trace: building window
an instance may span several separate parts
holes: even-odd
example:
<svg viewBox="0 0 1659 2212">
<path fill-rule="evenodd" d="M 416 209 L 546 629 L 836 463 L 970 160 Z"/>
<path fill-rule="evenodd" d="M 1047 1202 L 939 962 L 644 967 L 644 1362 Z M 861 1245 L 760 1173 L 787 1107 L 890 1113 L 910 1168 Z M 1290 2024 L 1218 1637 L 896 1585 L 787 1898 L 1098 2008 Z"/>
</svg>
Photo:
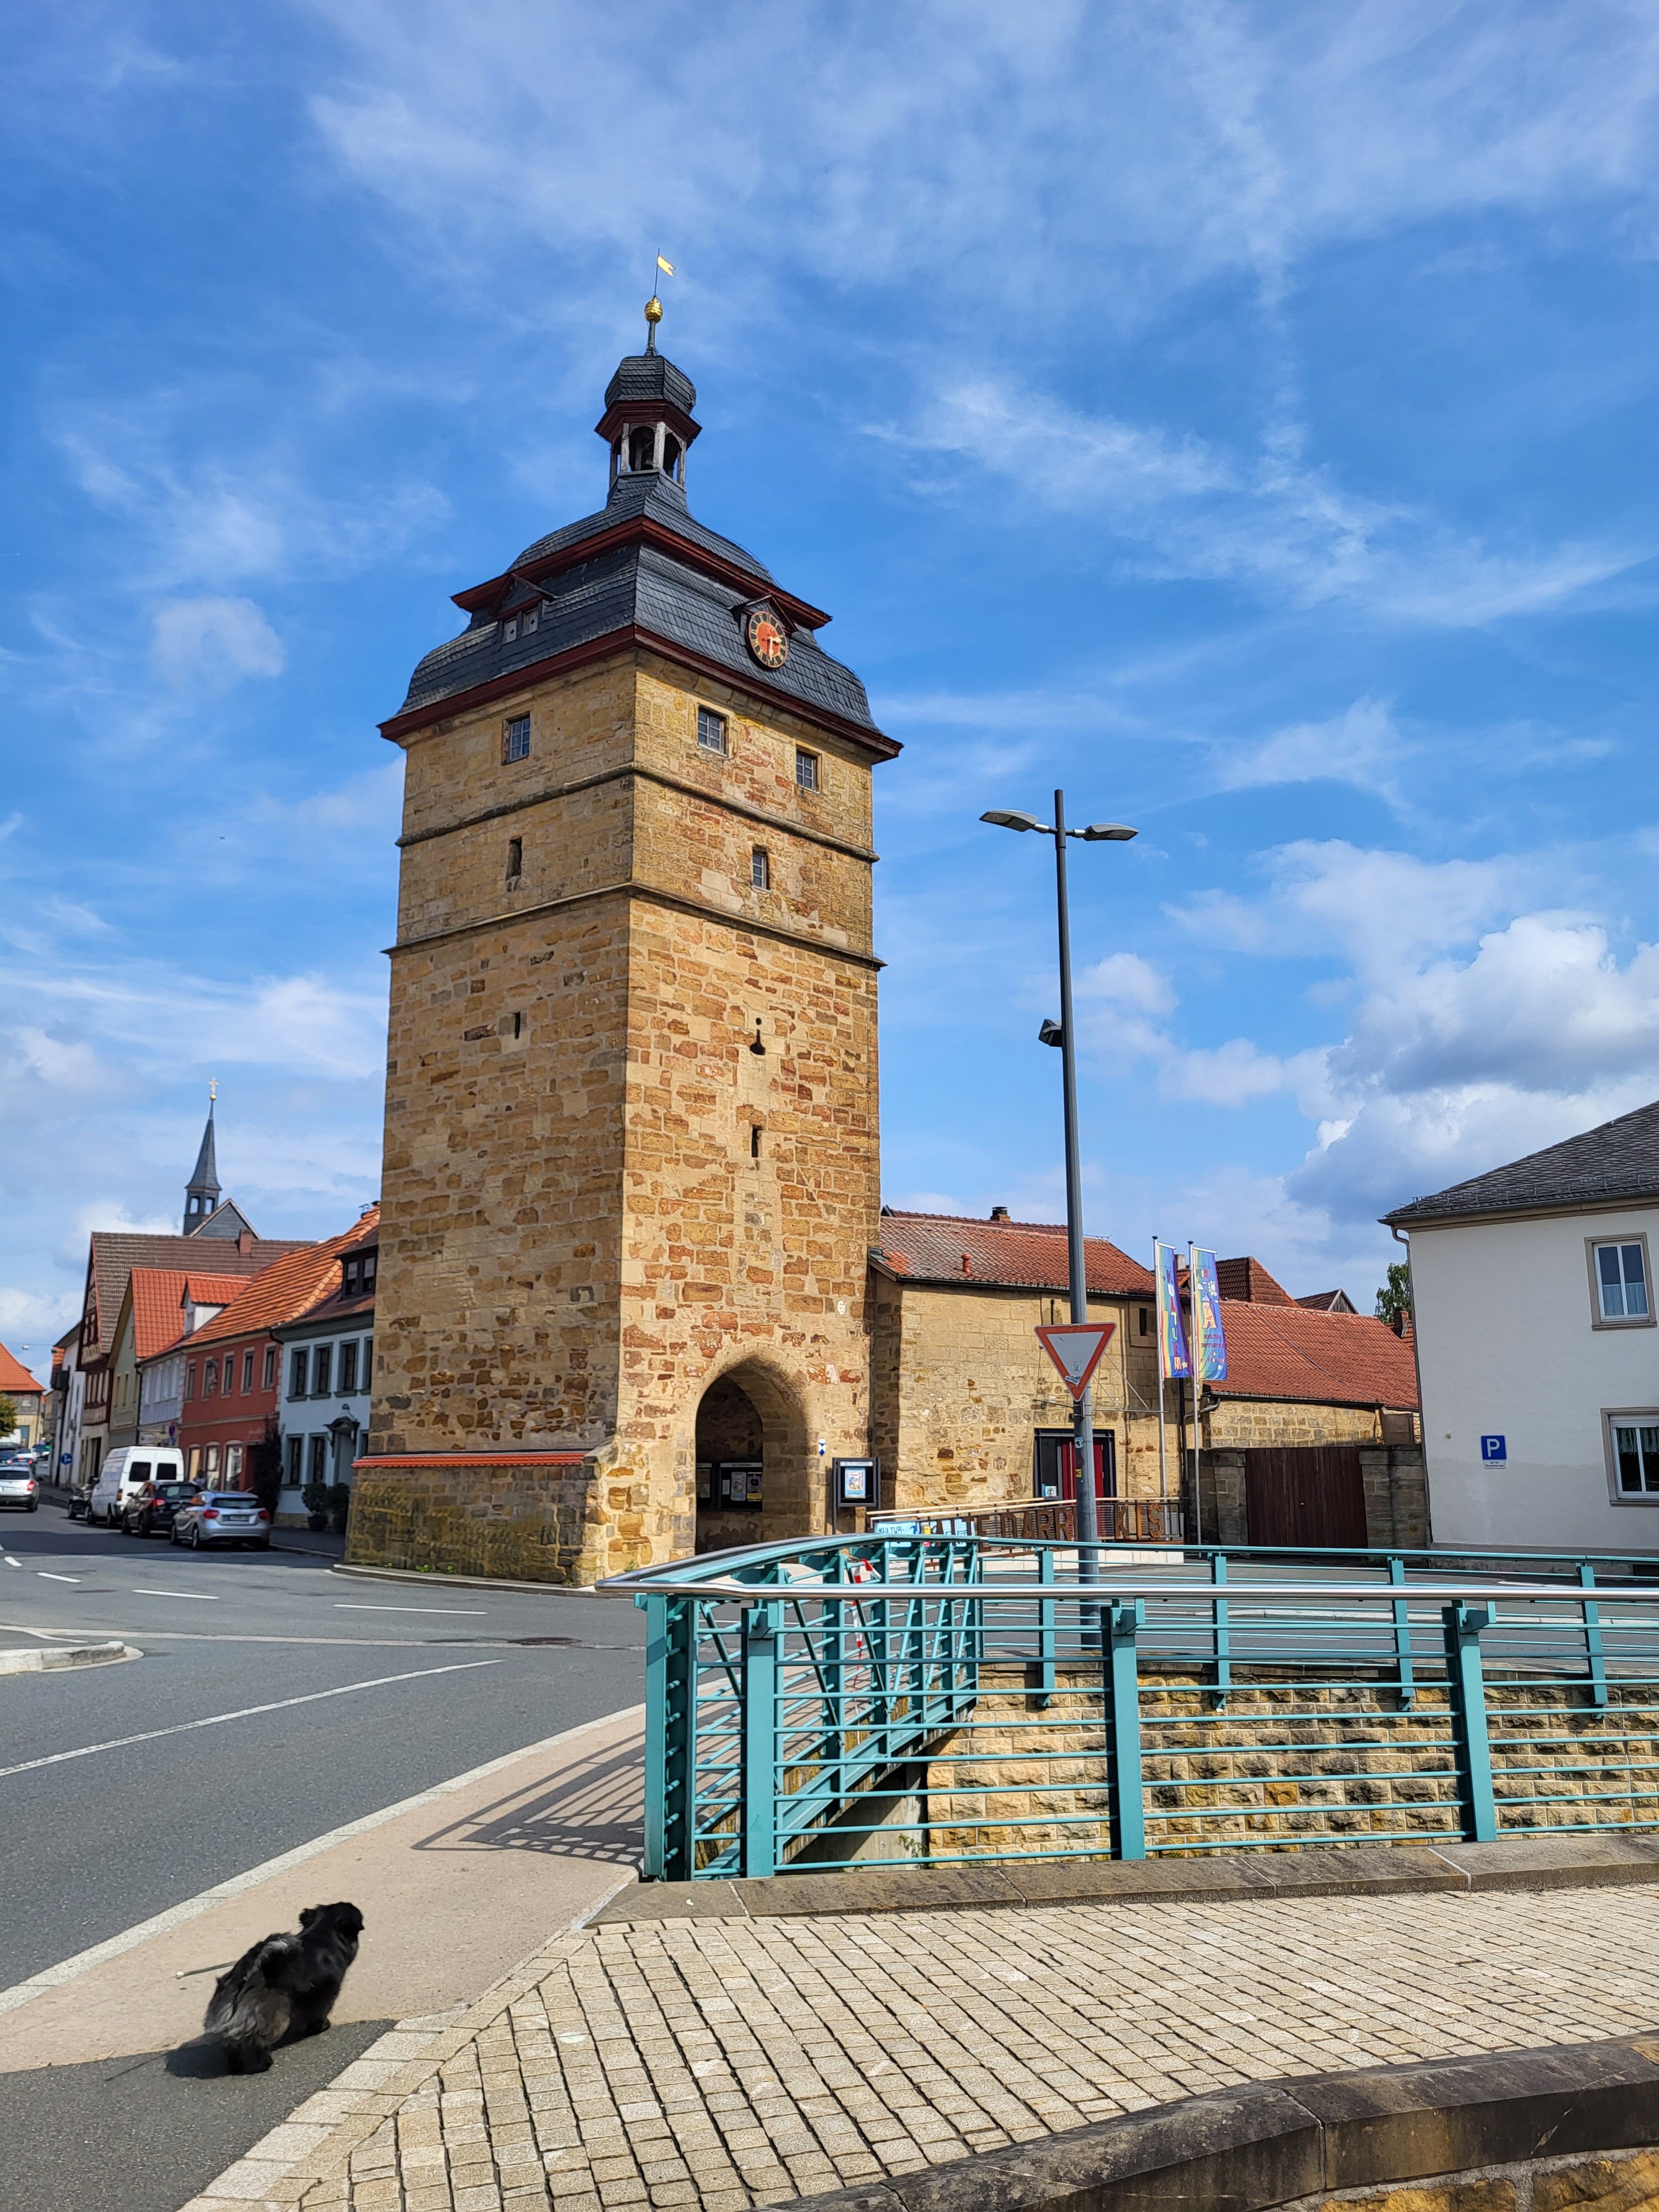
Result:
<svg viewBox="0 0 1659 2212">
<path fill-rule="evenodd" d="M 795 778 L 798 787 L 805 791 L 817 792 L 820 787 L 820 767 L 819 756 L 805 750 L 798 749 L 795 757 Z"/>
<path fill-rule="evenodd" d="M 286 1452 L 286 1480 L 289 1486 L 298 1487 L 301 1480 L 303 1439 L 295 1435 L 287 1439 Z"/>
<path fill-rule="evenodd" d="M 325 1345 L 316 1346 L 313 1355 L 313 1395 L 328 1395 L 330 1391 L 331 1353 L 331 1347 Z"/>
<path fill-rule="evenodd" d="M 1651 1326 L 1654 1321 L 1650 1288 L 1646 1236 L 1633 1240 L 1589 1243 L 1595 1326 Z"/>
<path fill-rule="evenodd" d="M 1138 1310 L 1138 1332 L 1140 1336 L 1145 1337 L 1150 1334 L 1150 1320 L 1149 1309 L 1142 1305 Z"/>
<path fill-rule="evenodd" d="M 291 1355 L 289 1385 L 289 1397 L 301 1398 L 307 1395 L 308 1376 L 308 1354 L 305 1349 L 295 1349 Z"/>
<path fill-rule="evenodd" d="M 269 1390 L 275 1387 L 277 1358 L 277 1352 L 275 1345 L 265 1347 L 262 1375 L 262 1389 Z"/>
<path fill-rule="evenodd" d="M 1659 1498 L 1659 1409 L 1612 1413 L 1607 1418 L 1615 1498 Z"/>
<path fill-rule="evenodd" d="M 522 840 L 519 837 L 513 837 L 508 841 L 507 866 L 507 877 L 509 884 L 515 882 L 522 873 Z"/>
<path fill-rule="evenodd" d="M 210 1444 L 205 1447 L 203 1473 L 205 1480 L 210 1483 L 217 1480 L 220 1469 L 220 1447 L 216 1444 Z"/>
<path fill-rule="evenodd" d="M 190 1480 L 193 1481 L 198 1479 L 201 1470 L 202 1454 L 199 1446 L 190 1449 L 187 1463 L 187 1474 Z"/>
<path fill-rule="evenodd" d="M 374 1340 L 370 1337 L 363 1341 L 362 1367 L 362 1387 L 367 1390 L 372 1379 L 373 1365 Z"/>
<path fill-rule="evenodd" d="M 505 763 L 526 759 L 530 754 L 531 722 L 528 714 L 510 719 L 506 724 L 502 744 L 502 759 Z"/>
<path fill-rule="evenodd" d="M 519 618 L 515 616 L 505 620 L 502 625 L 502 635 L 504 641 L 515 641 L 519 634 Z"/>
<path fill-rule="evenodd" d="M 243 1469 L 243 1446 L 236 1442 L 226 1446 L 225 1459 L 226 1481 L 229 1484 L 240 1483 Z"/>
<path fill-rule="evenodd" d="M 751 851 L 751 887 L 764 890 L 770 889 L 769 856 L 766 848 L 756 847 Z"/>
<path fill-rule="evenodd" d="M 309 1438 L 309 1479 L 314 1482 L 324 1482 L 326 1478 L 326 1438 L 318 1434 Z"/>
<path fill-rule="evenodd" d="M 253 1387 L 253 1376 L 256 1357 L 254 1348 L 249 1347 L 244 1353 L 241 1386 L 244 1395 L 251 1392 Z"/>
<path fill-rule="evenodd" d="M 762 1140 L 761 1127 L 757 1122 L 750 1125 L 750 1157 L 752 1160 L 757 1160 L 761 1158 Z"/>
<path fill-rule="evenodd" d="M 357 1387 L 358 1346 L 355 1341 L 342 1344 L 339 1353 L 339 1390 L 342 1395 L 355 1394 Z"/>
<path fill-rule="evenodd" d="M 725 717 L 711 710 L 699 707 L 697 713 L 697 741 L 699 749 L 724 757 L 727 751 L 727 724 Z"/>
<path fill-rule="evenodd" d="M 538 631 L 539 621 L 539 604 L 524 610 L 521 618 L 521 628 L 524 635 L 527 635 Z"/>
<path fill-rule="evenodd" d="M 197 1394 L 197 1364 L 193 1360 L 187 1363 L 185 1372 L 185 1395 L 186 1399 L 193 1400 Z"/>
<path fill-rule="evenodd" d="M 216 1360 L 210 1359 L 205 1364 L 204 1377 L 204 1396 L 208 1399 L 216 1394 L 218 1380 L 218 1364 Z"/>
</svg>

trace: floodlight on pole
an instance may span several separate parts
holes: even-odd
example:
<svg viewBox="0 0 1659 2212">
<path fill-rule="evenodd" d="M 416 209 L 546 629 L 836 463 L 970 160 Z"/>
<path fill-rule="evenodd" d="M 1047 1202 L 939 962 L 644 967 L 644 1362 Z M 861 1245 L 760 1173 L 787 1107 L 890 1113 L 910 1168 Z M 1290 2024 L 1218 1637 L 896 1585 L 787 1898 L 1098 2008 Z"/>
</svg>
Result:
<svg viewBox="0 0 1659 2212">
<path fill-rule="evenodd" d="M 979 818 L 985 823 L 1022 832 L 1031 831 L 1048 831 L 1048 826 L 1041 823 L 1035 816 L 1024 811 L 993 810 L 986 812 Z"/>
<path fill-rule="evenodd" d="M 1115 823 L 1094 823 L 1085 828 L 1079 834 L 1084 840 L 1092 842 L 1127 842 L 1139 836 L 1136 829 Z"/>
</svg>

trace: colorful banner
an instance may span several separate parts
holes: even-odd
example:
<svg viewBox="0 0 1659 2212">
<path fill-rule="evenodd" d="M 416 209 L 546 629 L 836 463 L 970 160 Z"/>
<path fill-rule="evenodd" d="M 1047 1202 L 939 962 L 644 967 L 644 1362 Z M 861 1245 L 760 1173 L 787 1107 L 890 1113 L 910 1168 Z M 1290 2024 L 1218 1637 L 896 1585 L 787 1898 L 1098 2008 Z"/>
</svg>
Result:
<svg viewBox="0 0 1659 2212">
<path fill-rule="evenodd" d="M 1227 1353 L 1214 1252 L 1189 1246 L 1189 1287 L 1192 1302 L 1192 1339 L 1194 1364 L 1201 1382 L 1225 1380 L 1228 1371 Z"/>
<path fill-rule="evenodd" d="M 1178 1277 L 1178 1256 L 1175 1249 L 1154 1242 L 1158 1348 L 1161 1376 L 1166 1379 L 1189 1377 L 1192 1371 L 1182 1311 Z"/>
</svg>

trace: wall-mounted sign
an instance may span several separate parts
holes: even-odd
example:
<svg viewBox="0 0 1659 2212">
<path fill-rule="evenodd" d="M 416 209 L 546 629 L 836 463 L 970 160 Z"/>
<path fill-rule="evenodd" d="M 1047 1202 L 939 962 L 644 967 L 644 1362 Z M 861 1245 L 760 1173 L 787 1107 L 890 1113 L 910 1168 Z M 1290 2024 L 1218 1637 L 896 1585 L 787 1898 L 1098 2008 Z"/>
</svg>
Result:
<svg viewBox="0 0 1659 2212">
<path fill-rule="evenodd" d="M 1507 1456 L 1505 1435 L 1482 1435 L 1480 1439 L 1481 1460 L 1489 1462 L 1505 1462 Z"/>
<path fill-rule="evenodd" d="M 837 1458 L 831 1463 L 836 1509 L 876 1505 L 878 1501 L 879 1482 L 879 1462 L 873 1458 Z"/>
</svg>

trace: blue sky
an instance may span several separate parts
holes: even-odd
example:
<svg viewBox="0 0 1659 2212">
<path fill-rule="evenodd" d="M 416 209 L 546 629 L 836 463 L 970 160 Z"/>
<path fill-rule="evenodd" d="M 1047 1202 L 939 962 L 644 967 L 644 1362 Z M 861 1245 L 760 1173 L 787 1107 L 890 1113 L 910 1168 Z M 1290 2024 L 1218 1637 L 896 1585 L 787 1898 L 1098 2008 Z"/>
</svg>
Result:
<svg viewBox="0 0 1659 2212">
<path fill-rule="evenodd" d="M 4 374 L 6 790 L 0 802 L 0 1102 L 4 1117 L 0 1334 L 33 1363 L 76 1306 L 88 1226 L 172 1224 L 216 1075 L 223 1179 L 266 1234 L 335 1231 L 374 1191 L 400 757 L 377 736 L 419 654 L 460 625 L 447 597 L 603 499 L 599 394 L 638 320 L 653 246 L 676 259 L 662 343 L 700 386 L 691 506 L 836 618 L 823 641 L 865 677 L 877 718 L 907 749 L 877 776 L 885 1183 L 890 1203 L 1059 1217 L 1058 1063 L 1034 1036 L 1054 1003 L 1051 884 L 1042 847 L 978 825 L 994 804 L 1134 822 L 1139 842 L 1076 852 L 1089 1227 L 1143 1251 L 1152 1232 L 1258 1253 L 1297 1294 L 1341 1284 L 1367 1304 L 1392 1250 L 1377 1212 L 1644 1102 L 1659 1091 L 1654 384 L 1659 377 L 1659 9 L 1647 4 L 1233 3 L 568 7 L 554 0 L 325 0 L 254 8 L 61 3 L 13 17 L 4 61 Z"/>
</svg>

